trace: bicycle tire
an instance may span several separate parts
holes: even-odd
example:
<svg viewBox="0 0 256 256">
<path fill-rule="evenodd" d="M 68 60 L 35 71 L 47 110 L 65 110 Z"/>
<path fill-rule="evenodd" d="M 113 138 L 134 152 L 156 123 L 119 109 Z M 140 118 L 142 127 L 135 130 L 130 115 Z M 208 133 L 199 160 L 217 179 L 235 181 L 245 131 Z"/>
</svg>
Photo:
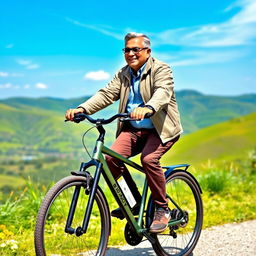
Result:
<svg viewBox="0 0 256 256">
<path fill-rule="evenodd" d="M 158 256 L 187 256 L 191 254 L 197 243 L 200 236 L 203 222 L 203 205 L 201 197 L 201 191 L 196 181 L 192 178 L 190 174 L 182 170 L 175 170 L 166 180 L 166 186 L 167 198 L 172 198 L 181 208 L 186 214 L 186 220 L 183 224 L 169 227 L 165 232 L 158 234 L 151 234 L 157 241 L 151 245 Z M 180 211 L 176 209 L 174 204 L 169 200 L 168 206 L 172 213 L 172 219 L 179 219 L 181 215 Z M 150 198 L 151 202 L 149 203 L 148 210 L 147 225 L 149 226 L 153 220 L 154 210 L 154 204 Z"/>
<path fill-rule="evenodd" d="M 102 191 L 99 187 L 97 189 L 87 232 L 79 237 L 72 233 L 72 235 L 65 233 L 65 227 L 74 189 L 76 186 L 80 186 L 81 188 L 73 222 L 74 226 L 76 224 L 82 227 L 82 223 L 88 199 L 88 195 L 85 194 L 84 188 L 86 184 L 86 178 L 81 176 L 68 176 L 55 184 L 46 195 L 41 205 L 37 218 L 34 236 L 35 251 L 37 256 L 56 255 L 87 255 L 104 256 L 107 248 L 107 245 L 110 232 L 110 217 L 109 208 L 105 197 Z"/>
</svg>

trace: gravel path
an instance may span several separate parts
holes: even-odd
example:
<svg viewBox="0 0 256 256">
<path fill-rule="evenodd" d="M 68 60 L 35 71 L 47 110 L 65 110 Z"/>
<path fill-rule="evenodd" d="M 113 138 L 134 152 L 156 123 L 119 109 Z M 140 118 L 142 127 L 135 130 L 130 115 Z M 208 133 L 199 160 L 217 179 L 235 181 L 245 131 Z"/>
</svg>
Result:
<svg viewBox="0 0 256 256">
<path fill-rule="evenodd" d="M 192 255 L 190 256 L 256 256 L 256 220 L 235 224 L 226 224 L 222 226 L 218 226 L 211 228 L 203 230 L 199 241 Z M 135 247 L 130 246 L 126 246 L 119 248 L 112 248 L 108 250 L 107 256 L 146 256 L 144 255 L 154 256 L 156 255 L 148 241 L 145 241 Z"/>
</svg>

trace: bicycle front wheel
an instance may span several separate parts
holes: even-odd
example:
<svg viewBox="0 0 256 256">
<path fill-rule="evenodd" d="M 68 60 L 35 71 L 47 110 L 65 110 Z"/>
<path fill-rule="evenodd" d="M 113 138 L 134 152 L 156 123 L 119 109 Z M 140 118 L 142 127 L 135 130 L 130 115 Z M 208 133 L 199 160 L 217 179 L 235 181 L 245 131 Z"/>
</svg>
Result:
<svg viewBox="0 0 256 256">
<path fill-rule="evenodd" d="M 36 255 L 41 256 L 66 255 L 101 256 L 105 254 L 110 230 L 110 218 L 109 209 L 104 195 L 99 188 L 97 190 L 88 228 L 86 233 L 80 236 L 76 236 L 76 234 L 69 234 L 65 232 L 66 223 L 71 203 L 75 188 L 79 187 L 80 191 L 72 224 L 72 227 L 76 229 L 82 225 L 88 200 L 88 196 L 85 192 L 86 182 L 86 178 L 79 176 L 69 176 L 56 183 L 47 194 L 42 204 L 38 214 L 37 219 L 34 238 Z"/>
<path fill-rule="evenodd" d="M 203 220 L 203 205 L 202 203 L 200 189 L 196 181 L 192 178 L 190 174 L 181 170 L 177 170 L 166 179 L 166 190 L 168 201 L 169 201 L 168 206 L 172 213 L 172 217 L 169 228 L 165 232 L 155 235 L 156 243 L 152 245 L 158 256 L 185 256 L 190 255 L 197 243 L 201 232 Z"/>
</svg>

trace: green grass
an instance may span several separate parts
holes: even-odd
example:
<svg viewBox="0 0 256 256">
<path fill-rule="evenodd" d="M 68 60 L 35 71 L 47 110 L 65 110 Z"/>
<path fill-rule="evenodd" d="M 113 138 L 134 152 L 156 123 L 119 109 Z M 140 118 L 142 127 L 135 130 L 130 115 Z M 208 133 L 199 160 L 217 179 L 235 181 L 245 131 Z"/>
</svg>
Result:
<svg viewBox="0 0 256 256">
<path fill-rule="evenodd" d="M 25 183 L 24 179 L 20 178 L 21 177 L 16 177 L 8 175 L 0 175 L 0 188 L 2 188 L 2 187 L 7 185 L 8 184 L 12 184 L 17 187 L 20 187 L 25 185 Z"/>
<path fill-rule="evenodd" d="M 199 181 L 203 191 L 202 195 L 204 206 L 204 228 L 231 222 L 239 222 L 256 218 L 255 192 L 256 180 L 256 166 L 255 162 L 256 154 L 256 150 L 251 150 L 245 159 L 226 163 L 218 164 L 211 162 L 203 166 L 200 171 L 191 168 L 192 172 Z M 11 193 L 9 197 L 0 207 L 0 240 L 0 244 L 12 240 L 17 241 L 17 255 L 33 255 L 33 248 L 32 239 L 35 222 L 35 218 L 41 201 L 48 188 L 28 181 L 25 188 L 22 193 L 16 194 Z M 116 245 L 121 245 L 125 243 L 123 232 L 125 222 L 112 218 L 112 229 L 109 246 Z M 106 189 L 105 184 L 101 184 L 106 195 L 110 206 L 110 210 L 114 210 L 117 206 L 116 202 L 110 194 L 109 189 Z M 10 248 L 5 247 L 6 250 L 4 255 L 15 255 Z"/>
</svg>

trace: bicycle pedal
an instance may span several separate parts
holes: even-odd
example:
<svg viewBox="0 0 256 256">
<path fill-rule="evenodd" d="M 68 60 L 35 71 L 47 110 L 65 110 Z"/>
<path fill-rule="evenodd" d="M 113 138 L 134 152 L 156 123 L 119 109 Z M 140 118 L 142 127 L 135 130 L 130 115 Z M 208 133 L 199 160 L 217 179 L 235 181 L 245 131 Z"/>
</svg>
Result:
<svg viewBox="0 0 256 256">
<path fill-rule="evenodd" d="M 116 209 L 111 212 L 111 216 L 119 219 L 122 220 L 125 218 L 120 208 Z"/>
</svg>

